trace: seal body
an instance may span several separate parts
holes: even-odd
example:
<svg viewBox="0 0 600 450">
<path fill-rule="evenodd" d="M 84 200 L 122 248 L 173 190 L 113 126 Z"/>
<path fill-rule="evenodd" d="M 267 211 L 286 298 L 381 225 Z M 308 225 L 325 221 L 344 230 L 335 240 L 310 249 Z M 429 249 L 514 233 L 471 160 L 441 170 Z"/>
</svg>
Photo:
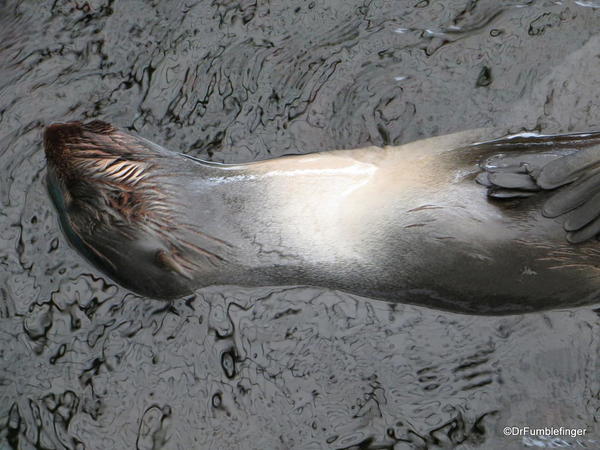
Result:
<svg viewBox="0 0 600 450">
<path fill-rule="evenodd" d="M 478 130 L 419 141 L 398 147 L 373 147 L 284 157 L 245 164 L 226 165 L 207 162 L 173 152 L 101 122 L 73 123 L 48 126 L 45 133 L 49 189 L 68 240 L 101 270 L 132 291 L 154 298 L 178 298 L 207 285 L 312 285 L 345 291 L 374 299 L 423 305 L 462 313 L 509 314 L 589 304 L 598 301 L 600 250 L 597 240 L 566 233 L 567 213 L 585 206 L 589 209 L 580 228 L 593 238 L 596 233 L 588 229 L 600 212 L 594 201 L 596 165 L 600 159 L 598 134 L 551 136 L 522 135 L 490 141 L 488 131 Z M 544 208 L 558 203 L 558 214 L 550 214 Z M 587 181 L 592 187 L 580 186 Z"/>
</svg>

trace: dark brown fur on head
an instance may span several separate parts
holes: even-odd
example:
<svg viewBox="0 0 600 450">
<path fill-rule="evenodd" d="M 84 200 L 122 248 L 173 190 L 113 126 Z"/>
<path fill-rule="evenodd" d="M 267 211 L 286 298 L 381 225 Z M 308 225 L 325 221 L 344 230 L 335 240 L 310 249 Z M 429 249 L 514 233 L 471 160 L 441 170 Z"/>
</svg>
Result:
<svg viewBox="0 0 600 450">
<path fill-rule="evenodd" d="M 127 163 L 138 168 L 143 168 L 142 162 L 153 154 L 146 146 L 141 145 L 140 141 L 133 137 L 120 131 L 109 124 L 101 121 L 93 121 L 86 124 L 79 122 L 73 122 L 61 124 L 54 124 L 47 127 L 44 133 L 44 145 L 47 159 L 60 179 L 66 180 L 72 177 L 100 176 L 105 175 L 108 181 L 112 178 L 114 182 L 127 181 L 132 174 L 127 174 L 125 170 L 115 170 L 124 168 L 123 164 Z M 116 167 L 109 168 L 116 163 L 124 163 Z"/>
<path fill-rule="evenodd" d="M 74 153 L 78 153 L 75 146 L 86 142 L 86 138 L 96 134 L 107 135 L 116 130 L 110 125 L 104 122 L 96 121 L 85 124 L 78 122 L 62 123 L 49 125 L 44 132 L 44 146 L 47 159 L 53 166 L 60 175 L 68 175 L 68 169 L 70 165 L 70 159 Z"/>
<path fill-rule="evenodd" d="M 181 164 L 182 157 L 142 138 L 130 135 L 104 122 L 94 121 L 89 123 L 73 122 L 47 126 L 44 135 L 44 144 L 48 165 L 48 188 L 59 214 L 59 218 L 70 242 L 98 267 L 123 284 L 136 291 L 160 298 L 169 298 L 191 292 L 188 284 L 204 260 L 211 264 L 221 263 L 222 258 L 202 247 L 204 234 L 188 224 L 182 217 L 189 207 L 178 202 L 180 183 L 185 183 L 187 167 L 193 172 L 195 165 L 186 158 L 186 164 Z M 223 245 L 221 241 L 212 239 L 211 246 Z"/>
<path fill-rule="evenodd" d="M 89 123 L 74 122 L 49 125 L 44 132 L 44 144 L 47 160 L 60 186 L 65 202 L 74 212 L 78 210 L 83 213 L 75 216 L 73 225 L 77 227 L 78 215 L 80 219 L 88 218 L 91 223 L 98 224 L 104 222 L 127 224 L 141 220 L 148 216 L 165 212 L 161 200 L 161 193 L 145 181 L 152 174 L 155 158 L 164 156 L 159 149 L 149 142 L 122 132 L 111 125 L 100 121 L 94 121 Z"/>
</svg>

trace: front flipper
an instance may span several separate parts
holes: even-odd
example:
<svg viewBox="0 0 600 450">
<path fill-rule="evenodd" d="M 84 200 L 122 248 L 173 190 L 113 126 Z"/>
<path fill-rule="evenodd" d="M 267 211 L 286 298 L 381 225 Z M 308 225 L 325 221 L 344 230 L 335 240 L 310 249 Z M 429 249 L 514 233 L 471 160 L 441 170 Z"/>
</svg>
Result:
<svg viewBox="0 0 600 450">
<path fill-rule="evenodd" d="M 490 147 L 501 152 L 484 160 L 480 165 L 482 171 L 476 178 L 477 182 L 487 187 L 489 197 L 499 199 L 529 197 L 541 191 L 553 191 L 553 195 L 543 205 L 542 214 L 548 218 L 564 217 L 563 225 L 567 234 L 567 240 L 572 243 L 581 243 L 600 234 L 600 133 L 553 136 L 532 136 L 504 139 L 475 145 L 480 149 Z"/>
</svg>

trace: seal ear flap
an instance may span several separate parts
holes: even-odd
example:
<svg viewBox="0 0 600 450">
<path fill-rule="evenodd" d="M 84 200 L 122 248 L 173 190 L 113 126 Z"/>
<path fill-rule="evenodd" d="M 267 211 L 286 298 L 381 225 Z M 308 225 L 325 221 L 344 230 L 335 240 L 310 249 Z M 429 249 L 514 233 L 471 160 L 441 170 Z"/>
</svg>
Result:
<svg viewBox="0 0 600 450">
<path fill-rule="evenodd" d="M 575 139 L 581 137 L 584 142 L 570 142 L 570 148 L 562 147 L 560 140 L 565 140 L 570 136 L 557 137 L 556 143 L 551 140 L 552 136 L 529 137 L 527 142 L 521 141 L 522 149 L 520 153 L 514 148 L 510 148 L 511 153 L 498 154 L 488 158 L 480 165 L 482 171 L 475 180 L 488 188 L 488 196 L 492 198 L 514 198 L 531 196 L 541 191 L 550 191 L 554 193 L 544 204 L 541 212 L 546 217 L 553 218 L 562 217 L 564 229 L 567 233 L 567 240 L 572 243 L 580 243 L 600 234 L 600 133 L 581 135 L 570 135 Z M 551 147 L 548 151 L 531 153 L 543 138 L 544 147 Z"/>
</svg>

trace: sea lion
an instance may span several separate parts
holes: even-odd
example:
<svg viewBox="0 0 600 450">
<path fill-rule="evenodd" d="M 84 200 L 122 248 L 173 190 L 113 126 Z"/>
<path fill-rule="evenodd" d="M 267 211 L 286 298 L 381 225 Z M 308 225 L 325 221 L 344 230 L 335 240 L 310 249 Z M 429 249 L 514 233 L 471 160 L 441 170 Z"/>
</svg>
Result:
<svg viewBox="0 0 600 450">
<path fill-rule="evenodd" d="M 510 314 L 597 303 L 600 285 L 600 245 L 594 237 L 600 230 L 600 133 L 546 136 L 523 134 L 492 140 L 484 129 L 427 139 L 396 147 L 374 147 L 290 156 L 244 164 L 217 164 L 176 153 L 100 121 L 51 124 L 44 133 L 49 192 L 58 211 L 62 228 L 72 245 L 107 275 L 133 292 L 153 298 L 175 299 L 208 285 L 308 285 L 324 287 L 393 302 L 410 303 L 462 313 L 481 314 Z"/>
</svg>

